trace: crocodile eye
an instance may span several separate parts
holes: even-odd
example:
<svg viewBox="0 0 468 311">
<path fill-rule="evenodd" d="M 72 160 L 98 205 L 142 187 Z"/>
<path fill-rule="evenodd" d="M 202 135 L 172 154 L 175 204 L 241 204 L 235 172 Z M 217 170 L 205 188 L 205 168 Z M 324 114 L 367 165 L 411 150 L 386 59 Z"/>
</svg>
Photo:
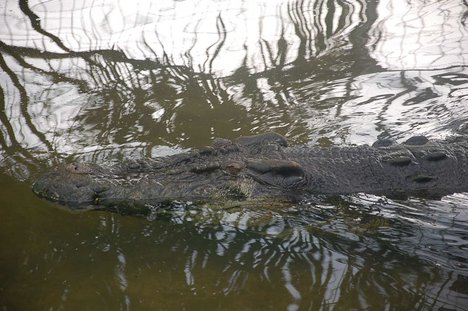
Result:
<svg viewBox="0 0 468 311">
<path fill-rule="evenodd" d="M 244 167 L 241 163 L 235 162 L 231 162 L 233 163 L 229 163 L 224 169 L 226 172 L 232 175 L 236 175 L 240 173 L 240 172 Z"/>
<path fill-rule="evenodd" d="M 412 163 L 412 159 L 410 157 L 403 155 L 405 156 L 400 156 L 396 155 L 398 156 L 390 156 L 386 158 L 383 158 L 383 162 L 385 162 L 393 166 L 406 166 Z"/>
</svg>

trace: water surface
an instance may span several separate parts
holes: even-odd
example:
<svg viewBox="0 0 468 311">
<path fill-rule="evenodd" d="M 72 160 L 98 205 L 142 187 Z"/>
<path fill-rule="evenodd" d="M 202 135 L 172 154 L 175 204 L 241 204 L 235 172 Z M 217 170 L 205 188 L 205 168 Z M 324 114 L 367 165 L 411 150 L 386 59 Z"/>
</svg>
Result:
<svg viewBox="0 0 468 311">
<path fill-rule="evenodd" d="M 322 146 L 368 144 L 386 136 L 400 142 L 416 134 L 436 138 L 468 134 L 468 61 L 467 6 L 463 1 L 336 1 L 315 0 L 235 1 L 210 0 L 194 1 L 104 0 L 62 1 L 4 0 L 0 8 L 0 310 L 363 310 L 467 310 L 468 306 L 468 194 L 455 194 L 439 200 L 410 199 L 401 201 L 362 194 L 335 198 L 317 198 L 301 204 L 263 207 L 237 206 L 229 208 L 180 204 L 167 211 L 138 218 L 103 212 L 74 212 L 34 197 L 29 187 L 36 176 L 56 164 L 78 160 L 102 163 L 128 157 L 158 157 L 209 144 L 216 137 L 234 138 L 273 130 L 286 136 L 291 143 Z"/>
</svg>

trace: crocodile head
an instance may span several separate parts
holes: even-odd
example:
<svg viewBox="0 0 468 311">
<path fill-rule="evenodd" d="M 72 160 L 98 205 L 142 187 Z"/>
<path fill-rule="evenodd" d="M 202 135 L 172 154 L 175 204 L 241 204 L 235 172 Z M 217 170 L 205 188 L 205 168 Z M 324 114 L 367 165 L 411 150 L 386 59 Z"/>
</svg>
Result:
<svg viewBox="0 0 468 311">
<path fill-rule="evenodd" d="M 70 207 L 90 207 L 94 208 L 122 206 L 139 206 L 156 203 L 179 201 L 188 201 L 217 202 L 225 200 L 242 200 L 285 197 L 295 193 L 296 189 L 302 189 L 307 182 L 306 172 L 298 163 L 284 159 L 282 148 L 286 145 L 284 137 L 273 133 L 255 136 L 243 137 L 235 141 L 216 139 L 211 146 L 171 156 L 152 159 L 128 160 L 109 166 L 86 163 L 62 165 L 43 175 L 33 184 L 33 190 L 37 195 Z"/>
<path fill-rule="evenodd" d="M 103 209 L 127 207 L 138 208 L 150 204 L 170 203 L 176 201 L 219 201 L 227 199 L 244 199 L 250 196 L 254 185 L 261 186 L 247 176 L 238 179 L 240 173 L 246 167 L 240 167 L 237 162 L 231 163 L 222 167 L 216 163 L 205 163 L 197 165 L 181 164 L 176 167 L 168 167 L 156 168 L 150 164 L 140 168 L 135 162 L 128 161 L 114 166 L 102 166 L 91 163 L 84 163 L 70 164 L 59 166 L 39 177 L 33 185 L 33 192 L 39 196 L 66 206 L 73 209 Z"/>
<path fill-rule="evenodd" d="M 181 164 L 176 167 L 157 167 L 143 163 L 128 162 L 108 167 L 90 163 L 70 164 L 57 167 L 39 178 L 33 185 L 33 191 L 39 196 L 72 208 L 90 208 L 94 209 L 128 207 L 136 208 L 151 204 L 168 203 L 176 201 L 189 201 L 218 203 L 226 201 L 241 201 L 266 198 L 273 199 L 284 198 L 292 193 L 305 182 L 303 170 L 296 162 L 281 160 L 246 160 L 244 161 L 227 161 L 223 164 L 213 163 L 204 163 L 195 165 Z"/>
<path fill-rule="evenodd" d="M 79 207 L 94 204 L 99 194 L 107 189 L 105 183 L 94 177 L 101 175 L 102 167 L 91 163 L 84 163 L 82 164 L 70 164 L 59 166 L 41 176 L 33 185 L 33 192 L 39 196 L 72 207 Z"/>
</svg>

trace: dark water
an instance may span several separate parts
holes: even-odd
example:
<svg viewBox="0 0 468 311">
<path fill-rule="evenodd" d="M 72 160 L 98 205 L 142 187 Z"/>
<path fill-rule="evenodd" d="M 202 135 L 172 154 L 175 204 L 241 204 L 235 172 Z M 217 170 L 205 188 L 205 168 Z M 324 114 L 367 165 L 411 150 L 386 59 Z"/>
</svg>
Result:
<svg viewBox="0 0 468 311">
<path fill-rule="evenodd" d="M 240 206 L 229 208 L 179 205 L 164 213 L 133 217 L 101 212 L 75 213 L 35 197 L 29 188 L 36 175 L 56 164 L 78 159 L 99 162 L 128 157 L 161 156 L 210 143 L 214 137 L 232 138 L 273 130 L 286 136 L 292 144 L 327 145 L 369 144 L 382 136 L 402 141 L 416 134 L 436 138 L 468 134 L 468 59 L 467 4 L 462 1 L 332 1 L 318 0 L 236 1 L 52 0 L 48 1 L 4 0 L 0 5 L 0 310 L 468 310 L 468 194 L 455 194 L 438 201 L 415 199 L 396 201 L 364 194 L 337 198 L 319 198 L 297 205 L 262 207 Z"/>
</svg>

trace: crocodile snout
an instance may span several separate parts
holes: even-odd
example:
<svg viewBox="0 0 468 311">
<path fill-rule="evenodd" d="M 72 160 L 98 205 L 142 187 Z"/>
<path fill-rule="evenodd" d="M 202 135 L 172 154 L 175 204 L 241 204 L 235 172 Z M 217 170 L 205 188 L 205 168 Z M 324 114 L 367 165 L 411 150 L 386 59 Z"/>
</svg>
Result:
<svg viewBox="0 0 468 311">
<path fill-rule="evenodd" d="M 34 193 L 41 197 L 70 206 L 71 207 L 86 204 L 92 204 L 96 195 L 95 184 L 89 174 L 92 172 L 91 167 L 84 165 L 69 164 L 58 167 L 51 171 L 39 177 L 34 183 L 32 188 Z"/>
</svg>

